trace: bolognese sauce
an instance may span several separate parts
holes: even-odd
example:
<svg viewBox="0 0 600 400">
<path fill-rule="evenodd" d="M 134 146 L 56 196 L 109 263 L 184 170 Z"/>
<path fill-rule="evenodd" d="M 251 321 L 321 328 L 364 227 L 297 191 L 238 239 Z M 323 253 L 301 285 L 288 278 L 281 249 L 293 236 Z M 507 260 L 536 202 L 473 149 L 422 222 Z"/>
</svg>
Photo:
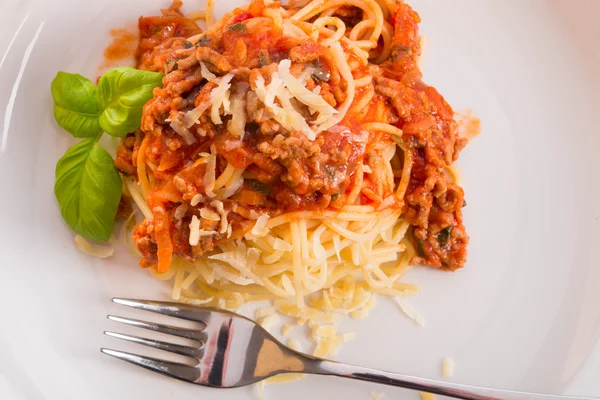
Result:
<svg viewBox="0 0 600 400">
<path fill-rule="evenodd" d="M 305 83 L 306 89 L 317 94 L 331 107 L 338 108 L 346 101 L 348 86 L 330 52 L 323 44 L 310 39 L 302 40 L 288 34 L 270 18 L 263 17 L 265 8 L 276 7 L 256 0 L 244 10 L 236 9 L 220 28 L 206 33 L 181 13 L 179 0 L 157 17 L 141 17 L 139 21 L 140 41 L 137 52 L 137 68 L 165 73 L 162 88 L 155 89 L 153 99 L 145 106 L 140 130 L 123 139 L 114 164 L 125 174 L 139 177 L 139 156 L 151 170 L 151 188 L 146 199 L 155 217 L 135 227 L 134 240 L 143 257 L 142 265 L 167 264 L 173 253 L 193 263 L 223 241 L 244 236 L 254 225 L 258 216 L 266 212 L 272 215 L 305 210 L 342 210 L 360 181 L 362 186 L 352 204 L 397 207 L 413 227 L 412 237 L 418 253 L 410 262 L 453 271 L 464 266 L 469 239 L 462 221 L 463 191 L 445 171 L 458 157 L 467 140 L 459 137 L 452 109 L 436 89 L 424 83 L 417 62 L 421 52 L 418 31 L 419 16 L 407 4 L 399 3 L 388 22 L 392 28 L 391 53 L 382 62 L 365 64 L 354 70 L 371 80 L 368 86 L 357 88 L 353 105 L 338 123 L 320 132 L 312 139 L 300 131 L 286 128 L 257 96 L 257 81 L 269 85 L 283 60 L 290 60 L 289 74 Z M 377 176 L 383 151 L 396 141 L 403 155 L 395 161 L 392 173 L 398 178 L 406 163 L 410 163 L 410 176 L 401 198 L 388 205 L 385 200 L 396 190 Z M 181 115 L 205 104 L 219 86 L 216 79 L 230 76 L 230 99 L 223 107 L 229 107 L 231 116 L 202 114 L 195 123 L 178 132 L 177 126 L 185 125 Z M 234 191 L 224 201 L 216 200 L 212 194 L 213 182 L 206 179 L 209 168 L 214 168 L 215 177 L 242 172 L 241 186 L 221 189 Z M 292 97 L 290 106 L 305 119 L 316 123 L 315 110 Z M 351 6 L 336 12 L 350 28 L 360 22 L 359 13 Z M 364 124 L 376 124 L 383 121 L 401 130 L 401 138 L 376 129 L 365 131 Z M 190 245 L 190 224 L 195 217 L 199 219 L 201 235 L 196 245 Z M 243 134 L 234 133 L 234 114 L 242 116 Z M 218 229 L 224 215 L 230 231 Z M 348 63 L 360 63 L 350 54 Z"/>
</svg>

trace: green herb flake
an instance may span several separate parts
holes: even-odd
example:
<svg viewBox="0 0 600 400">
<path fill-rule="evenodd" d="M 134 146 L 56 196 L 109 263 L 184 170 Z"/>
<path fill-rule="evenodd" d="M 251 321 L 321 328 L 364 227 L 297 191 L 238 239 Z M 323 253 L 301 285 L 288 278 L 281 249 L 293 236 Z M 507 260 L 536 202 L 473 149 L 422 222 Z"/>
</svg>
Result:
<svg viewBox="0 0 600 400">
<path fill-rule="evenodd" d="M 423 247 L 423 243 L 419 240 L 416 240 L 415 238 L 415 242 L 417 250 L 417 255 L 421 257 L 426 257 L 425 252 Z"/>
<path fill-rule="evenodd" d="M 331 74 L 321 69 L 316 69 L 312 72 L 311 77 L 317 82 L 327 82 L 330 80 Z"/>
<path fill-rule="evenodd" d="M 334 167 L 328 166 L 330 165 L 325 165 L 324 167 L 325 171 L 327 174 L 329 178 L 329 179 L 333 180 L 335 177 L 335 172 L 333 168 Z"/>
<path fill-rule="evenodd" d="M 331 195 L 331 201 L 335 201 L 339 198 L 339 194 L 341 193 L 338 192 Z"/>
<path fill-rule="evenodd" d="M 442 230 L 438 233 L 437 238 L 438 242 L 441 247 L 445 247 L 447 245 L 450 238 L 453 227 L 452 226 L 448 226 Z"/>
<path fill-rule="evenodd" d="M 207 46 L 210 43 L 211 39 L 208 35 L 204 35 L 206 36 L 201 37 L 196 44 L 196 46 L 203 47 Z"/>
<path fill-rule="evenodd" d="M 263 67 L 268 65 L 268 62 L 266 54 L 262 51 L 259 54 L 259 63 L 260 67 Z"/>
<path fill-rule="evenodd" d="M 410 47 L 404 46 L 397 46 L 393 49 L 391 57 L 392 61 L 394 61 L 400 57 L 401 55 L 397 53 L 400 53 L 401 52 L 409 54 L 411 51 Z"/>
<path fill-rule="evenodd" d="M 185 41 L 184 44 L 184 48 L 187 49 L 193 48 L 194 46 L 191 42 L 187 41 Z"/>
<path fill-rule="evenodd" d="M 272 194 L 271 193 L 271 188 L 267 185 L 257 180 L 252 180 L 250 184 L 252 190 L 256 192 L 261 193 L 268 195 Z"/>
<path fill-rule="evenodd" d="M 243 32 L 245 28 L 244 24 L 240 23 L 236 23 L 230 26 L 229 26 L 228 30 L 234 32 Z"/>
</svg>

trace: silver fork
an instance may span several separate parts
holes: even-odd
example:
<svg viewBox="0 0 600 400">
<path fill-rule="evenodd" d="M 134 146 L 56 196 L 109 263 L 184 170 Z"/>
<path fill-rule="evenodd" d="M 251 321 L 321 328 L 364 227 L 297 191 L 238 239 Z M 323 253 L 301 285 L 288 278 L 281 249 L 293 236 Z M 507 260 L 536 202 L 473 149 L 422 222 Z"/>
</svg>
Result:
<svg viewBox="0 0 600 400">
<path fill-rule="evenodd" d="M 191 383 L 217 388 L 230 388 L 248 385 L 278 374 L 295 373 L 330 375 L 373 382 L 470 400 L 594 400 L 590 398 L 547 395 L 486 388 L 453 383 L 382 371 L 318 358 L 295 351 L 283 345 L 259 325 L 244 317 L 228 311 L 210 308 L 203 308 L 177 303 L 114 298 L 112 302 L 198 323 L 198 329 L 191 329 L 124 318 L 108 315 L 109 319 L 117 322 L 195 341 L 195 346 L 182 345 L 111 332 L 104 332 L 110 336 L 189 357 L 195 366 L 102 348 L 103 353 L 156 372 Z"/>
</svg>

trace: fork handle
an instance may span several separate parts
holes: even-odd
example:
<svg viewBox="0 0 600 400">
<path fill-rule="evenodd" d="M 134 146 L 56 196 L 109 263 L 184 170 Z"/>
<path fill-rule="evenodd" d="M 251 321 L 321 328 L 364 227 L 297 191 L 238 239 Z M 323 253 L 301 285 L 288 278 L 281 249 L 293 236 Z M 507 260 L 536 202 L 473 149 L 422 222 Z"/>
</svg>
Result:
<svg viewBox="0 0 600 400">
<path fill-rule="evenodd" d="M 378 383 L 437 394 L 465 400 L 595 400 L 587 397 L 572 397 L 530 393 L 488 388 L 461 384 L 416 377 L 367 368 L 325 360 L 312 363 L 305 372 L 322 375 L 330 375 Z"/>
</svg>

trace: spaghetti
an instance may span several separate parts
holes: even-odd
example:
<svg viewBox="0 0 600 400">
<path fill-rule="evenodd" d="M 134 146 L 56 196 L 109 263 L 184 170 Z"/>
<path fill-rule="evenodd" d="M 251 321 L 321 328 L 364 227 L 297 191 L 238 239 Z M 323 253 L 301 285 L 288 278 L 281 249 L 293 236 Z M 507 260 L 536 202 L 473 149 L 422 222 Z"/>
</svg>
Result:
<svg viewBox="0 0 600 400">
<path fill-rule="evenodd" d="M 144 219 L 133 230 L 133 240 L 145 266 L 158 278 L 174 280 L 174 298 L 191 303 L 236 308 L 250 300 L 273 300 L 276 310 L 301 321 L 331 322 L 333 310 L 361 319 L 374 304 L 375 293 L 398 297 L 417 291 L 418 287 L 400 281 L 412 263 L 450 270 L 461 268 L 466 260 L 467 237 L 462 222 L 463 192 L 448 171 L 467 141 L 459 135 L 452 109 L 434 88 L 423 83 L 418 65 L 420 43 L 417 28 L 419 17 L 406 3 L 390 0 L 331 0 L 295 1 L 284 7 L 277 1 L 255 0 L 214 22 L 211 9 L 184 17 L 177 1 L 159 17 L 140 18 L 141 41 L 137 56 L 138 68 L 165 72 L 162 88 L 155 89 L 154 98 L 144 106 L 141 130 L 124 139 L 115 164 L 127 175 L 126 191 L 143 212 Z M 205 19 L 209 29 L 203 33 L 193 20 Z M 334 335 L 326 339 L 336 343 L 342 341 Z"/>
</svg>

